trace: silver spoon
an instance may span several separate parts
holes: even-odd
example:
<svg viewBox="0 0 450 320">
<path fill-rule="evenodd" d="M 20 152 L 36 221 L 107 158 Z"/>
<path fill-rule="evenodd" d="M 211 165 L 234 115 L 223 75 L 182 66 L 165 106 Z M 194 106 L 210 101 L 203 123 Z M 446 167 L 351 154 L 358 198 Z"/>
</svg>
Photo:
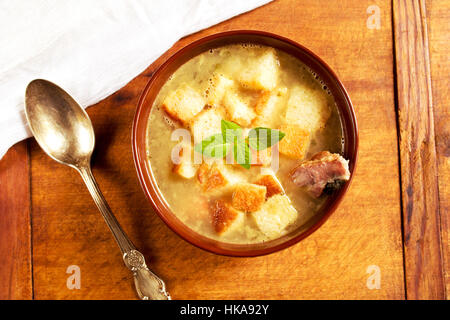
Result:
<svg viewBox="0 0 450 320">
<path fill-rule="evenodd" d="M 104 219 L 113 234 L 122 254 L 125 264 L 133 273 L 136 290 L 140 299 L 147 300 L 170 300 L 170 296 L 165 289 L 165 284 L 161 279 L 148 269 L 144 257 L 135 247 L 125 233 L 112 213 L 97 184 L 91 171 L 90 162 L 95 142 L 95 138 L 92 124 L 86 112 L 69 94 L 55 84 L 45 80 L 38 79 L 30 82 L 26 89 L 25 100 L 25 114 L 32 132 L 41 148 L 52 158 L 58 162 L 76 169 L 80 173 Z"/>
</svg>

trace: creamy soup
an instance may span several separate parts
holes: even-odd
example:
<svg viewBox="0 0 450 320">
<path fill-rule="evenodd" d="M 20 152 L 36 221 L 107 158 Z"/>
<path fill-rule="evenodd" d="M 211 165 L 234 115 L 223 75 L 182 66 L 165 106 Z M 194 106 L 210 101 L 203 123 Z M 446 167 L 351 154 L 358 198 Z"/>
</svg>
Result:
<svg viewBox="0 0 450 320">
<path fill-rule="evenodd" d="M 292 181 L 291 170 L 318 152 L 342 153 L 343 143 L 342 129 L 338 112 L 333 97 L 315 73 L 298 60 L 282 51 L 263 46 L 248 44 L 236 44 L 217 48 L 203 53 L 191 59 L 176 70 L 162 87 L 156 98 L 148 120 L 147 143 L 148 161 L 161 193 L 176 216 L 186 225 L 200 234 L 223 242 L 244 244 L 264 242 L 281 236 L 299 227 L 320 209 L 328 195 L 313 196 L 305 188 L 301 188 Z M 280 141 L 263 150 L 257 151 L 250 148 L 251 167 L 227 163 L 226 159 L 233 159 L 233 146 L 223 159 L 204 156 L 194 146 L 221 132 L 222 119 L 231 122 L 242 128 L 244 142 L 250 129 L 258 127 L 276 129 L 284 134 Z M 193 140 L 182 139 L 175 129 L 185 129 Z"/>
</svg>

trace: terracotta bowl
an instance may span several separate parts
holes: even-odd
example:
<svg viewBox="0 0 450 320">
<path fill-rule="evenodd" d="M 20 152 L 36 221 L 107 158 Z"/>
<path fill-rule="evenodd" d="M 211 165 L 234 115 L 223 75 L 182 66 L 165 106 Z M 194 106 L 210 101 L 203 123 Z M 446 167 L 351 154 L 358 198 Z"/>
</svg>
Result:
<svg viewBox="0 0 450 320">
<path fill-rule="evenodd" d="M 211 35 L 191 43 L 174 54 L 156 71 L 146 86 L 140 98 L 134 120 L 132 136 L 132 145 L 135 164 L 142 188 L 162 220 L 177 234 L 190 243 L 205 250 L 218 254 L 234 256 L 257 256 L 274 252 L 292 245 L 307 237 L 321 226 L 336 209 L 349 187 L 355 168 L 358 146 L 358 133 L 357 124 L 353 107 L 347 92 L 336 75 L 325 62 L 309 50 L 293 41 L 274 34 L 258 31 L 241 30 L 227 32 Z M 349 181 L 329 198 L 320 211 L 302 226 L 292 232 L 277 239 L 262 243 L 245 245 L 224 243 L 203 236 L 190 229 L 176 217 L 169 207 L 158 188 L 146 156 L 146 135 L 148 118 L 154 101 L 160 89 L 172 73 L 183 64 L 193 57 L 209 49 L 234 43 L 244 43 L 242 42 L 266 45 L 286 52 L 297 58 L 310 68 L 318 75 L 334 96 L 340 115 L 344 130 L 344 157 L 350 161 L 350 168 L 351 176 Z"/>
</svg>

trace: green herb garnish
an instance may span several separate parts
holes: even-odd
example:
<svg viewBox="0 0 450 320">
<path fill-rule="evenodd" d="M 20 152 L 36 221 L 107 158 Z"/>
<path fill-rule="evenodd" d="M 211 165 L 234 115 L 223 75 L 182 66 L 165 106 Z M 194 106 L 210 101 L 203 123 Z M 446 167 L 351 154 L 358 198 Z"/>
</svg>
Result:
<svg viewBox="0 0 450 320">
<path fill-rule="evenodd" d="M 258 128 L 251 129 L 248 135 L 248 141 L 251 148 L 255 150 L 263 150 L 267 148 L 272 146 L 281 140 L 286 134 L 278 130 L 261 127 L 256 127 Z"/>
<path fill-rule="evenodd" d="M 250 169 L 251 163 L 251 155 L 250 148 L 259 151 L 271 147 L 283 138 L 285 135 L 282 131 L 261 127 L 251 129 L 247 139 L 244 139 L 242 128 L 237 124 L 231 121 L 221 120 L 221 133 L 210 136 L 194 146 L 195 151 L 208 157 L 221 158 L 225 157 L 230 151 L 232 148 L 234 157 L 237 163 L 247 169 Z"/>
<path fill-rule="evenodd" d="M 228 153 L 232 145 L 231 143 L 226 142 L 221 133 L 219 133 L 204 139 L 203 141 L 195 145 L 194 148 L 195 151 L 204 155 L 208 157 L 217 158 L 221 158 L 225 157 Z"/>
</svg>

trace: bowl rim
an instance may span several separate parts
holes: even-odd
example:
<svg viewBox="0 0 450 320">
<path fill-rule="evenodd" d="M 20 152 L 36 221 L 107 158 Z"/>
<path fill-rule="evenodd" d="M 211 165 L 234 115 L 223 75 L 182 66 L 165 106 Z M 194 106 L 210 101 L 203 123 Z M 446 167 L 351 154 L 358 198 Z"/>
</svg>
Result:
<svg viewBox="0 0 450 320">
<path fill-rule="evenodd" d="M 179 49 L 164 61 L 151 76 L 139 98 L 133 121 L 131 139 L 133 158 L 140 184 L 144 192 L 157 214 L 172 231 L 187 242 L 199 248 L 209 252 L 225 256 L 246 257 L 260 256 L 272 253 L 289 247 L 308 237 L 323 225 L 339 206 L 352 182 L 357 163 L 359 146 L 359 131 L 354 108 L 347 91 L 337 75 L 325 61 L 310 50 L 302 45 L 288 38 L 265 31 L 253 30 L 233 30 L 212 34 L 193 41 Z M 147 174 L 142 164 L 146 159 L 142 159 L 139 151 L 142 146 L 138 144 L 137 138 L 138 134 L 138 125 L 141 120 L 147 123 L 148 118 L 142 119 L 142 113 L 146 106 L 144 102 L 149 90 L 161 72 L 179 57 L 197 47 L 217 39 L 240 35 L 249 36 L 256 36 L 270 38 L 283 42 L 296 48 L 312 58 L 328 73 L 339 90 L 348 107 L 351 125 L 350 131 L 353 137 L 352 153 L 353 157 L 350 170 L 350 177 L 330 203 L 329 207 L 320 218 L 304 231 L 289 239 L 269 247 L 253 249 L 249 248 L 258 244 L 239 245 L 243 247 L 248 246 L 248 250 L 232 250 L 202 242 L 202 238 L 220 244 L 228 244 L 217 240 L 213 240 L 197 233 L 181 222 L 185 230 L 178 228 L 167 218 L 165 210 L 174 215 L 164 204 L 164 197 L 157 187 L 157 183 L 152 174 Z M 197 234 L 197 237 L 191 236 L 187 230 Z M 149 178 L 150 186 L 146 183 L 145 175 Z M 340 118 L 342 122 L 341 111 L 338 106 Z M 152 105 L 146 107 L 151 109 Z"/>
</svg>

